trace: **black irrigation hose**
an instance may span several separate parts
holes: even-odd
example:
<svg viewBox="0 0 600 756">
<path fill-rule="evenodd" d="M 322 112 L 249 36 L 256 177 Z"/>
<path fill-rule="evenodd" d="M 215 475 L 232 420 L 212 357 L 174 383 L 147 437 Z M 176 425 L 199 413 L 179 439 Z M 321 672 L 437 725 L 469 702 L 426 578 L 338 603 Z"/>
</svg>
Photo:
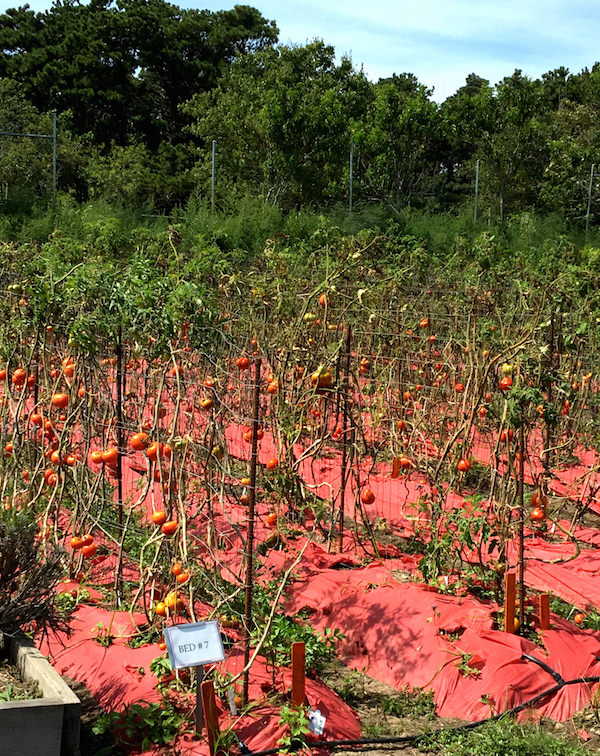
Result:
<svg viewBox="0 0 600 756">
<path fill-rule="evenodd" d="M 444 732 L 463 731 L 473 729 L 491 721 L 495 721 L 505 716 L 514 715 L 532 706 L 539 701 L 554 694 L 564 687 L 569 685 L 600 682 L 600 676 L 585 677 L 575 678 L 571 680 L 565 681 L 562 676 L 543 661 L 528 654 L 522 654 L 524 658 L 537 664 L 557 680 L 557 684 L 522 703 L 502 713 L 474 722 L 468 723 L 452 728 L 438 730 L 432 733 L 384 738 L 364 738 L 345 740 L 318 741 L 308 747 L 331 749 L 342 747 L 369 745 L 404 744 L 415 743 L 425 738 L 434 737 Z M 280 752 L 279 747 L 256 752 L 249 749 L 243 742 L 239 741 L 242 756 L 274 756 Z"/>
</svg>

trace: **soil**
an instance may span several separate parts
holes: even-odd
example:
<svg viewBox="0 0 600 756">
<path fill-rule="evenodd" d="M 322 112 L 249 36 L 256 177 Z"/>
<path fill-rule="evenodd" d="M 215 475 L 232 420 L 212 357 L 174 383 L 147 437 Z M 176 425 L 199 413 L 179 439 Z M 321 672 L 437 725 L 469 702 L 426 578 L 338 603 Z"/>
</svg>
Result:
<svg viewBox="0 0 600 756">
<path fill-rule="evenodd" d="M 6 659 L 0 659 L 0 701 L 4 702 L 16 700 L 28 700 L 42 697 L 42 694 L 36 681 L 23 681 L 18 668 L 8 663 Z"/>
</svg>

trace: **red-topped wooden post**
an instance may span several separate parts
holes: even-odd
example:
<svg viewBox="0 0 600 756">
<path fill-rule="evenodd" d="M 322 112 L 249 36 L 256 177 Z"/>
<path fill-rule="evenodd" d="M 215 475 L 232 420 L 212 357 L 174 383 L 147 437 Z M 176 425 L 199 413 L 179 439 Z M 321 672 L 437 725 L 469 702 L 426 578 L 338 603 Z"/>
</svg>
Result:
<svg viewBox="0 0 600 756">
<path fill-rule="evenodd" d="M 505 578 L 504 612 L 504 632 L 515 633 L 515 614 L 516 592 L 516 577 L 515 573 L 506 573 Z"/>
<path fill-rule="evenodd" d="M 216 750 L 220 733 L 218 721 L 216 702 L 215 697 L 214 684 L 212 680 L 208 680 L 201 683 L 202 704 L 207 733 L 207 738 L 211 756 L 218 756 L 224 752 Z"/>
<path fill-rule="evenodd" d="M 550 629 L 550 594 L 541 594 L 539 597 L 539 619 L 540 629 L 545 630 Z"/>
<path fill-rule="evenodd" d="M 305 646 L 304 642 L 296 642 L 292 644 L 292 704 L 297 707 L 304 705 L 305 701 Z"/>
</svg>

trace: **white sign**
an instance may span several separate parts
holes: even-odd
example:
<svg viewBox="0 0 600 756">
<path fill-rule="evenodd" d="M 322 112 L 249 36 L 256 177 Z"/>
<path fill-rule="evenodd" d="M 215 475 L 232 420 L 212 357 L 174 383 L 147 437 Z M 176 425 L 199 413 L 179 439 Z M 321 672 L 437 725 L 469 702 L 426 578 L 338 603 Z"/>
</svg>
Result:
<svg viewBox="0 0 600 756">
<path fill-rule="evenodd" d="M 312 733 L 318 736 L 323 735 L 326 722 L 326 717 L 322 715 L 319 709 L 315 710 L 309 710 L 309 728 Z"/>
<path fill-rule="evenodd" d="M 171 664 L 174 669 L 204 665 L 224 660 L 225 656 L 218 622 L 216 620 L 195 623 L 171 625 L 164 628 L 164 634 Z"/>
</svg>

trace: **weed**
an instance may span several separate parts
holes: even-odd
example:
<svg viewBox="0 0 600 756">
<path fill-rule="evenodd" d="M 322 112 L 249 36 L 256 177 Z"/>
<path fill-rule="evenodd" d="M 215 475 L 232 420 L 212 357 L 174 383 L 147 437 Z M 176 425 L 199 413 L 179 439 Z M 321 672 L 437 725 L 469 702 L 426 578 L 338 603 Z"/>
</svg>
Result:
<svg viewBox="0 0 600 756">
<path fill-rule="evenodd" d="M 285 705 L 281 707 L 280 714 L 279 725 L 288 727 L 290 732 L 280 738 L 277 744 L 280 748 L 282 753 L 288 753 L 307 749 L 306 735 L 310 732 L 309 724 L 308 711 L 305 706 L 295 707 Z"/>
<path fill-rule="evenodd" d="M 510 756 L 584 756 L 587 752 L 585 748 L 575 740 L 564 737 L 558 737 L 546 732 L 536 725 L 521 725 L 507 716 L 496 721 L 488 723 L 474 729 L 447 729 L 438 734 L 428 735 L 419 741 L 418 746 L 424 753 L 437 753 L 446 756 Z"/>
<path fill-rule="evenodd" d="M 112 712 L 102 715 L 97 721 L 92 730 L 94 734 L 101 735 L 109 731 L 113 733 L 117 741 L 124 746 L 148 750 L 154 745 L 168 745 L 181 730 L 185 722 L 184 717 L 175 710 L 167 701 L 142 704 L 133 704 L 127 707 L 121 712 Z"/>
</svg>

